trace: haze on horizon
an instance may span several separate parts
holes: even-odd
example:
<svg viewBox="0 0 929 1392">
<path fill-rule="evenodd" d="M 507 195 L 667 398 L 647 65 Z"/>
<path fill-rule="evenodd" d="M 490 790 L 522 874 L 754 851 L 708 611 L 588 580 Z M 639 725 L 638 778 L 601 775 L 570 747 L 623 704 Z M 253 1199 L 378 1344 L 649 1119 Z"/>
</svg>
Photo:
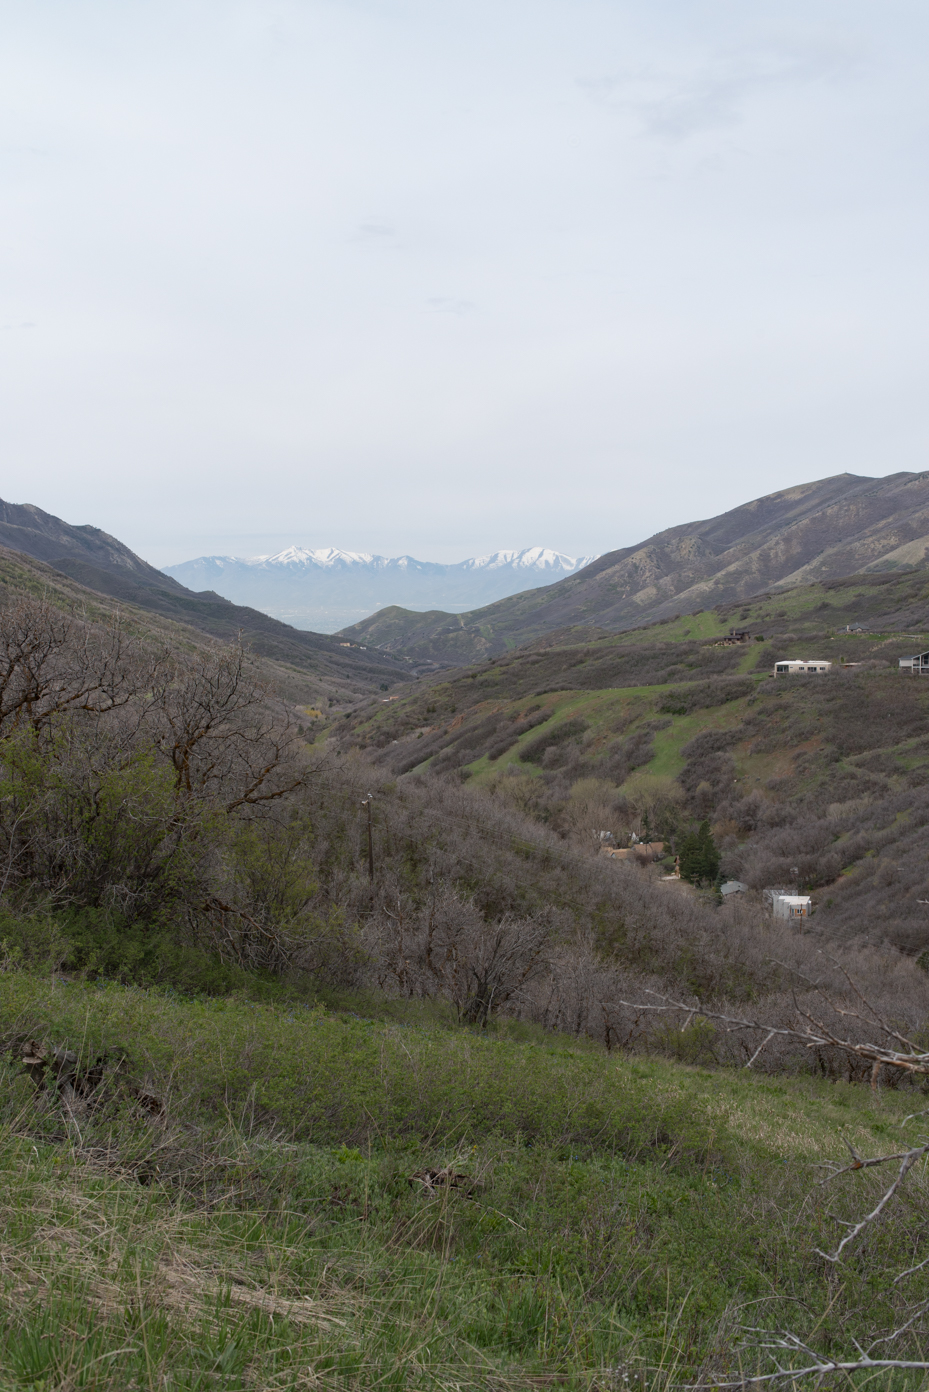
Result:
<svg viewBox="0 0 929 1392">
<path fill-rule="evenodd" d="M 573 555 L 600 553 L 774 490 L 842 471 L 879 476 L 927 466 L 926 67 L 929 13 L 914 0 L 756 0 L 502 0 L 206 0 L 128 5 L 109 0 L 0 5 L 0 187 L 0 371 L 5 461 L 0 496 L 107 529 L 159 567 L 207 554 L 271 554 L 293 544 L 447 561 L 538 544 Z"/>
</svg>

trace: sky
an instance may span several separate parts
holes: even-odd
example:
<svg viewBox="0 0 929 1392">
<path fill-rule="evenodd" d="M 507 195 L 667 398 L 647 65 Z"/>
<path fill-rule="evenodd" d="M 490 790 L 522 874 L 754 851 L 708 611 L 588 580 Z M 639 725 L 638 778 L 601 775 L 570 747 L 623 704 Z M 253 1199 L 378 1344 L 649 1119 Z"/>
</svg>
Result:
<svg viewBox="0 0 929 1392">
<path fill-rule="evenodd" d="M 631 544 L 664 527 L 715 514 L 771 491 L 844 471 L 875 476 L 929 467 L 928 9 L 920 0 L 245 0 L 0 0 L 0 496 L 108 530 L 159 567 L 203 554 L 257 555 L 299 543 L 443 561 L 537 544 L 584 556 Z"/>
</svg>

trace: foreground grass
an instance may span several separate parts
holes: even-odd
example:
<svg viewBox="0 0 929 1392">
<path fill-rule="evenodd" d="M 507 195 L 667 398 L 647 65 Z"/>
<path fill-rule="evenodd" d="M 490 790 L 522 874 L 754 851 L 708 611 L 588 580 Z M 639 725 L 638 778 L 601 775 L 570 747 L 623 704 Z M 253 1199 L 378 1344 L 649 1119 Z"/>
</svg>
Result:
<svg viewBox="0 0 929 1392">
<path fill-rule="evenodd" d="M 348 1014 L 228 1001 L 184 1001 L 161 993 L 8 974 L 0 977 L 3 1034 L 32 1033 L 95 1057 L 106 1048 L 126 1051 L 127 1076 L 150 1085 L 167 1103 L 166 1115 L 153 1120 L 124 1098 L 96 1111 L 39 1096 L 15 1064 L 7 1067 L 0 1132 L 3 1247 L 0 1268 L 0 1388 L 387 1388 L 672 1387 L 698 1374 L 734 1374 L 758 1360 L 740 1349 L 740 1324 L 814 1329 L 818 1347 L 848 1349 L 851 1336 L 892 1326 L 906 1305 L 929 1293 L 920 1274 L 902 1292 L 888 1286 L 885 1270 L 920 1260 L 925 1195 L 921 1179 L 860 1254 L 835 1271 L 813 1252 L 834 1242 L 838 1228 L 817 1196 L 815 1162 L 840 1156 L 843 1136 L 865 1153 L 893 1147 L 904 1114 L 919 1110 L 918 1093 L 881 1095 L 806 1079 L 782 1082 L 606 1054 L 560 1039 L 473 1035 L 436 1026 L 364 1021 Z M 829 1195 L 839 1218 L 858 1212 L 867 1191 L 852 1186 Z M 448 1166 L 469 1178 L 457 1187 L 424 1187 L 416 1174 Z M 922 1388 L 922 1374 L 909 1374 L 881 1387 Z"/>
</svg>

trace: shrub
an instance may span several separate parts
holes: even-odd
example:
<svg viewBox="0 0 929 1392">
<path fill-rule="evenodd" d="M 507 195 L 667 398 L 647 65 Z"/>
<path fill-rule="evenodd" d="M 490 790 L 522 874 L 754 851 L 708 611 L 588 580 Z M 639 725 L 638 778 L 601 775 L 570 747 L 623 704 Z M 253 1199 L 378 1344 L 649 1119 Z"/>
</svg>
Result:
<svg viewBox="0 0 929 1392">
<path fill-rule="evenodd" d="M 749 696 L 754 692 L 754 682 L 749 678 L 725 678 L 719 677 L 707 682 L 695 682 L 683 687 L 678 687 L 667 694 L 658 709 L 669 714 L 686 715 L 698 709 L 711 708 Z"/>
<path fill-rule="evenodd" d="M 559 724 L 528 744 L 520 753 L 519 757 L 523 762 L 539 764 L 543 763 L 546 752 L 580 736 L 588 729 L 588 722 L 580 718 L 572 718 Z"/>
<path fill-rule="evenodd" d="M 170 926 L 130 920 L 112 910 L 85 907 L 61 911 L 51 915 L 0 913 L 0 952 L 9 965 L 72 973 L 90 980 L 105 980 L 137 985 L 169 987 L 185 993 L 219 997 L 233 993 L 271 999 L 284 993 L 280 979 L 269 973 L 256 973 L 219 959 L 213 951 L 182 942 Z"/>
</svg>

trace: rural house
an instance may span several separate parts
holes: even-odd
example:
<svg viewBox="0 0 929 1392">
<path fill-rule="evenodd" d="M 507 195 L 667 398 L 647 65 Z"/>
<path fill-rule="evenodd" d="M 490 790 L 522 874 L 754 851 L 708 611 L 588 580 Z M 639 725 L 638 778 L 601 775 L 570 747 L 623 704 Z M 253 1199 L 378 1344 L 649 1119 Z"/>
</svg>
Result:
<svg viewBox="0 0 929 1392">
<path fill-rule="evenodd" d="M 810 896 L 790 895 L 778 893 L 771 896 L 773 915 L 777 919 L 791 919 L 811 916 L 812 908 Z"/>
<path fill-rule="evenodd" d="M 639 863 L 647 864 L 662 857 L 664 850 L 664 842 L 640 842 L 628 848 L 616 848 L 605 846 L 601 848 L 600 854 L 609 858 L 623 860 L 632 860 Z"/>
</svg>

